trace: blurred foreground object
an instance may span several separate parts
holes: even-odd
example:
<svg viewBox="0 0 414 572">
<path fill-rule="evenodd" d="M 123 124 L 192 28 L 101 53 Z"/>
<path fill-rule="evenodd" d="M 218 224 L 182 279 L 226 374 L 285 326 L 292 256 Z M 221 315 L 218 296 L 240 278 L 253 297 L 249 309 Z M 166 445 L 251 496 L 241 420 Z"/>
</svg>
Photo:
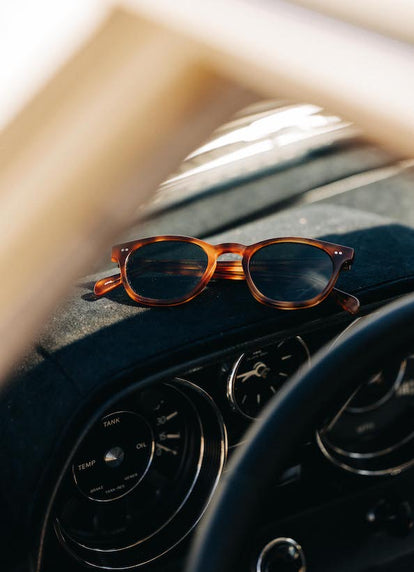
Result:
<svg viewBox="0 0 414 572">
<path fill-rule="evenodd" d="M 410 45 L 279 0 L 254 4 L 236 0 L 216 1 L 128 0 L 129 12 L 121 8 L 114 10 L 85 47 L 70 60 L 5 130 L 1 146 L 4 154 L 0 183 L 0 261 L 4 270 L 0 294 L 0 380 L 73 280 L 128 222 L 137 209 L 189 152 L 228 116 L 259 96 L 288 96 L 321 104 L 358 123 L 369 138 L 380 142 L 404 156 L 413 156 L 414 109 L 412 105 L 414 48 Z M 377 2 L 376 11 L 389 3 Z"/>
</svg>

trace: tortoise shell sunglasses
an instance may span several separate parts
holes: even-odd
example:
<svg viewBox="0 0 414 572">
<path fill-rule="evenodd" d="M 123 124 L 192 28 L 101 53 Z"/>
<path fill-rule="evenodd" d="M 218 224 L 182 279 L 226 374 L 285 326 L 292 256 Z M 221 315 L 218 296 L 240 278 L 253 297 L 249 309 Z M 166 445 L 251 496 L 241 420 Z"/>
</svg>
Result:
<svg viewBox="0 0 414 572">
<path fill-rule="evenodd" d="M 269 239 L 247 246 L 237 243 L 226 243 L 213 245 L 198 239 L 181 236 L 158 236 L 116 245 L 112 249 L 112 261 L 118 263 L 121 273 L 98 280 L 93 290 L 97 296 L 103 295 L 123 284 L 128 294 L 134 301 L 147 306 L 173 306 L 188 302 L 201 293 L 211 279 L 245 280 L 253 296 L 258 302 L 277 309 L 288 310 L 310 308 L 322 302 L 331 293 L 341 307 L 352 314 L 359 310 L 359 299 L 334 287 L 341 270 L 349 270 L 355 254 L 352 248 L 312 239 L 294 237 Z M 228 253 L 242 257 L 234 260 L 217 260 L 222 255 Z"/>
</svg>

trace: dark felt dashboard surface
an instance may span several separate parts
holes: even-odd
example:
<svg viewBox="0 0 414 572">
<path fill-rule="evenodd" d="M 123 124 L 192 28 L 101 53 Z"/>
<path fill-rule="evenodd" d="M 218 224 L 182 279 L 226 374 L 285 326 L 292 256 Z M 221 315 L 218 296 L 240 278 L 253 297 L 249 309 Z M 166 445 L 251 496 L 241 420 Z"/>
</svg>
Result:
<svg viewBox="0 0 414 572">
<path fill-rule="evenodd" d="M 39 338 L 37 349 L 23 362 L 0 399 L 1 465 L 0 507 L 15 525 L 10 527 L 4 538 L 4 543 L 25 525 L 34 496 L 52 462 L 54 453 L 58 452 L 61 439 L 75 413 L 87 399 L 96 399 L 96 391 L 125 374 L 138 378 L 150 362 L 154 366 L 168 355 L 178 351 L 189 358 L 204 347 L 226 345 L 235 332 L 248 332 L 249 326 L 262 327 L 275 332 L 298 328 L 304 323 L 341 310 L 329 301 L 314 309 L 289 312 L 278 311 L 262 306 L 253 299 L 244 283 L 223 281 L 213 284 L 195 300 L 185 305 L 172 308 L 151 309 L 139 307 L 120 288 L 102 299 L 94 299 L 92 291 L 94 281 L 104 275 L 100 274 L 83 279 L 55 314 Z M 319 238 L 354 247 L 357 251 L 353 269 L 340 277 L 338 287 L 361 296 L 362 300 L 386 298 L 394 286 L 404 289 L 404 285 L 410 285 L 414 277 L 414 231 L 382 216 L 330 204 L 314 204 L 286 211 L 211 238 L 213 243 L 233 241 L 248 244 L 270 237 L 295 235 Z"/>
<path fill-rule="evenodd" d="M 94 299 L 92 291 L 94 281 L 103 274 L 87 277 L 80 283 L 62 309 L 56 313 L 40 340 L 41 346 L 54 357 L 75 383 L 81 393 L 88 393 L 97 383 L 130 367 L 132 361 L 138 363 L 180 346 L 219 335 L 227 330 L 241 327 L 252 322 L 273 321 L 277 330 L 279 324 L 285 327 L 298 321 L 305 321 L 318 314 L 318 309 L 287 312 L 267 308 L 255 301 L 244 283 L 217 281 L 192 302 L 178 307 L 152 309 L 140 307 L 129 298 L 121 287 L 104 298 Z M 400 279 L 407 279 L 414 275 L 414 258 L 411 253 L 414 245 L 414 231 L 381 216 L 328 204 L 306 206 L 275 215 L 210 239 L 213 243 L 233 241 L 247 244 L 275 236 L 305 236 L 319 238 L 354 247 L 357 251 L 352 271 L 341 274 L 337 287 L 356 293 Z"/>
</svg>

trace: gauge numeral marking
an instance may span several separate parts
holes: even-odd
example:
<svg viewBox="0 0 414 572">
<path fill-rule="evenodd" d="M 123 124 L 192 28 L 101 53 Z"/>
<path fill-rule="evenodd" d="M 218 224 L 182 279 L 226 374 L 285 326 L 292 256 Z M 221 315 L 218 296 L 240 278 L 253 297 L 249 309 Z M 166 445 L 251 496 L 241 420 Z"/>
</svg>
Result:
<svg viewBox="0 0 414 572">
<path fill-rule="evenodd" d="M 178 411 L 175 411 L 169 414 L 169 415 L 157 417 L 157 425 L 163 425 L 178 415 Z"/>
<path fill-rule="evenodd" d="M 414 380 L 410 380 L 401 384 L 397 391 L 397 395 L 400 396 L 410 396 L 414 395 Z"/>
<path fill-rule="evenodd" d="M 162 442 L 163 441 L 171 439 L 179 439 L 181 438 L 181 434 L 179 433 L 169 433 L 161 432 L 159 436 L 159 438 Z"/>
</svg>

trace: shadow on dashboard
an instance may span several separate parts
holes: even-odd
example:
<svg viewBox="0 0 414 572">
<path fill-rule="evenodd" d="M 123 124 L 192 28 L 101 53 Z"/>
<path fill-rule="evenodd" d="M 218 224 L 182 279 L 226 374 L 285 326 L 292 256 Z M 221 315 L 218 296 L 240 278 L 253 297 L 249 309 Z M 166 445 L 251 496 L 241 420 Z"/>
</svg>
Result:
<svg viewBox="0 0 414 572">
<path fill-rule="evenodd" d="M 414 258 L 412 254 L 414 247 L 414 230 L 401 224 L 391 223 L 390 224 L 358 229 L 347 232 L 332 232 L 320 234 L 318 238 L 324 240 L 353 247 L 355 251 L 355 260 L 350 272 L 340 274 L 337 285 L 340 288 L 355 294 L 379 286 L 407 280 L 414 276 Z M 229 284 L 224 281 L 209 282 L 208 288 L 195 299 L 189 302 L 188 311 L 200 311 L 201 305 L 213 302 L 223 305 L 235 303 L 243 305 L 243 309 L 252 304 L 255 308 L 258 303 L 253 301 L 246 285 L 242 282 L 233 282 Z M 128 297 L 124 289 L 120 287 L 108 293 L 104 297 L 114 303 L 137 308 L 143 307 Z M 79 283 L 80 287 L 88 291 L 80 296 L 85 302 L 97 302 L 99 298 L 93 294 L 94 280 Z M 182 313 L 184 307 L 175 307 L 174 312 Z M 237 232 L 237 240 L 243 239 L 243 233 Z M 245 243 L 249 245 L 251 241 L 246 233 Z M 166 308 L 158 309 L 158 312 L 165 312 Z M 278 311 L 266 309 L 266 313 Z"/>
</svg>

